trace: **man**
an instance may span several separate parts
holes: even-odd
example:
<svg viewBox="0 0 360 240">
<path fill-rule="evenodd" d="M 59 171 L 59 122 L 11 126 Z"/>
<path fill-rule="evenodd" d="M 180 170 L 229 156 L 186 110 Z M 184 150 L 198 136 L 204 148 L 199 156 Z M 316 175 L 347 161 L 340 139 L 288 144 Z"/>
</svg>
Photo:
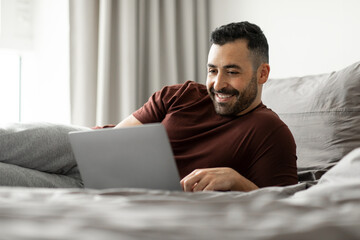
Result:
<svg viewBox="0 0 360 240">
<path fill-rule="evenodd" d="M 185 191 L 227 190 L 248 191 L 267 186 L 283 186 L 297 183 L 296 148 L 294 140 L 287 126 L 280 120 L 276 114 L 262 104 L 261 98 L 262 86 L 268 79 L 270 68 L 268 62 L 268 46 L 266 38 L 259 27 L 248 22 L 239 22 L 222 26 L 211 33 L 211 46 L 208 57 L 208 72 L 206 86 L 190 81 L 183 84 L 165 87 L 154 94 L 144 106 L 122 121 L 116 127 L 131 126 L 154 122 L 161 122 L 167 130 L 181 178 L 181 184 Z"/>
</svg>

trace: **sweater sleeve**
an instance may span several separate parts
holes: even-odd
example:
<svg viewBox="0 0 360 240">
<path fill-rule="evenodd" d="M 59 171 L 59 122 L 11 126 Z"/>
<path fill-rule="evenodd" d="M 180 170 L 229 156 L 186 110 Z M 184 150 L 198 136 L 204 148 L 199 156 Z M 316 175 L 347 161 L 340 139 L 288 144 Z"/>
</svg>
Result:
<svg viewBox="0 0 360 240">
<path fill-rule="evenodd" d="M 163 87 L 162 89 L 154 93 L 143 106 L 133 113 L 133 116 L 142 123 L 147 123 L 162 122 L 168 112 L 169 109 L 176 99 L 181 95 L 180 91 L 184 88 L 184 86 L 190 83 L 186 82 L 185 84 L 181 84 Z"/>
</svg>

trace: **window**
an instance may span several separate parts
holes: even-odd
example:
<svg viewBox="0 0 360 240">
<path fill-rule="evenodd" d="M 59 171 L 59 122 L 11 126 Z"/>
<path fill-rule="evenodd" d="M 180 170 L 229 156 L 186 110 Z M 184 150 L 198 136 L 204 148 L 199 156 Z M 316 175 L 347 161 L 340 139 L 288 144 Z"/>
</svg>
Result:
<svg viewBox="0 0 360 240">
<path fill-rule="evenodd" d="M 0 106 L 2 112 L 0 122 L 47 122 L 70 123 L 69 63 L 69 36 L 68 1 L 48 0 L 0 0 L 0 84 Z"/>
<path fill-rule="evenodd" d="M 20 86 L 21 60 L 20 56 L 16 54 L 0 52 L 0 64 L 1 68 L 0 75 L 0 108 L 2 112 L 0 122 L 14 122 L 21 121 L 21 104 L 20 93 L 21 91 Z"/>
</svg>

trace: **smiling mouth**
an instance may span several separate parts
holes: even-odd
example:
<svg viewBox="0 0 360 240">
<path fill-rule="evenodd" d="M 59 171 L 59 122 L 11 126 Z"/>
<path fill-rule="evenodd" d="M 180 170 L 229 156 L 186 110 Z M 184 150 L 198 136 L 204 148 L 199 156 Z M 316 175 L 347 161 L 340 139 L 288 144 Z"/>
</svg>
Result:
<svg viewBox="0 0 360 240">
<path fill-rule="evenodd" d="M 217 102 L 221 103 L 225 103 L 231 100 L 235 95 L 236 94 L 229 94 L 219 93 L 215 93 L 215 98 Z"/>
</svg>

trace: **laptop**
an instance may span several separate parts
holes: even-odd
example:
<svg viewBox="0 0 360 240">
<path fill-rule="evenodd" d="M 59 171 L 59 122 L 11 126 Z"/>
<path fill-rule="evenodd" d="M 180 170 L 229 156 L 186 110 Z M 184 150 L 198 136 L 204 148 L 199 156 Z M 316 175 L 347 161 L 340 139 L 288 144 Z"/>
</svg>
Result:
<svg viewBox="0 0 360 240">
<path fill-rule="evenodd" d="M 158 123 L 153 124 L 146 124 L 132 127 L 113 129 L 104 129 L 70 132 L 69 137 L 71 145 L 85 188 L 103 189 L 108 188 L 138 188 L 182 191 L 179 174 L 166 131 L 162 124 Z"/>
</svg>

